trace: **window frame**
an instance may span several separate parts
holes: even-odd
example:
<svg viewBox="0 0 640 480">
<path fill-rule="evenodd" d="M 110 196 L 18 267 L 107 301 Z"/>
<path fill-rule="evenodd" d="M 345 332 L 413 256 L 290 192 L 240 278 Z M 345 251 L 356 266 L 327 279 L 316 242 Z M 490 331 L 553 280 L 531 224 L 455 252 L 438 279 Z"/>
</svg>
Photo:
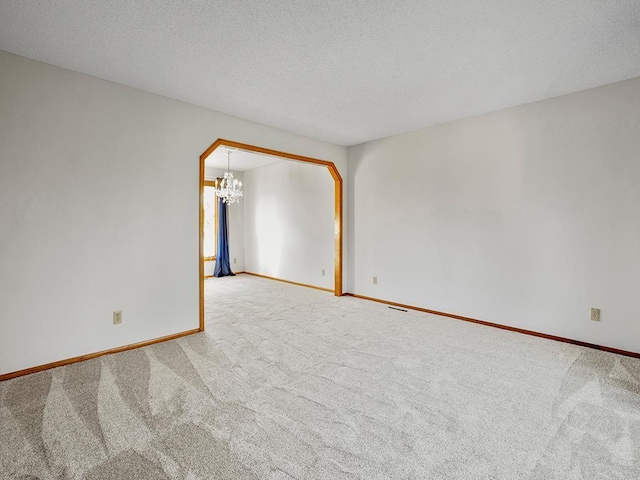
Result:
<svg viewBox="0 0 640 480">
<path fill-rule="evenodd" d="M 214 234 L 213 240 L 214 246 L 214 256 L 202 256 L 204 262 L 215 261 L 216 259 L 217 244 L 218 222 L 218 199 L 217 195 L 214 195 L 214 204 L 213 208 L 214 214 L 213 222 L 214 228 L 213 234 Z M 204 180 L 203 185 L 203 193 L 204 191 L 204 187 L 209 187 L 216 188 L 216 180 Z M 204 207 L 202 210 L 202 233 L 204 236 L 204 231 L 206 224 L 204 217 Z"/>
</svg>

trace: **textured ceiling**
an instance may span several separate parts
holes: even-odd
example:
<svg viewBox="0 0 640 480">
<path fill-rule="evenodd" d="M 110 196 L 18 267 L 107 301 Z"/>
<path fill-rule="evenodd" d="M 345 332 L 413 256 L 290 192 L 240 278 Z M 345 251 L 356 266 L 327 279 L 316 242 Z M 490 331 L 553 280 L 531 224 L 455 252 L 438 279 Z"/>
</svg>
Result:
<svg viewBox="0 0 640 480">
<path fill-rule="evenodd" d="M 0 4 L 0 49 L 297 133 L 344 145 L 350 145 L 456 119 L 640 76 L 640 0 L 349 0 L 172 1 L 88 0 L 3 0 Z"/>
<path fill-rule="evenodd" d="M 231 153 L 229 160 L 230 169 L 234 171 L 244 171 L 278 163 L 285 161 L 283 158 L 251 152 L 229 148 L 230 147 L 220 146 L 209 155 L 205 161 L 205 166 L 227 170 L 227 152 L 230 151 Z"/>
</svg>

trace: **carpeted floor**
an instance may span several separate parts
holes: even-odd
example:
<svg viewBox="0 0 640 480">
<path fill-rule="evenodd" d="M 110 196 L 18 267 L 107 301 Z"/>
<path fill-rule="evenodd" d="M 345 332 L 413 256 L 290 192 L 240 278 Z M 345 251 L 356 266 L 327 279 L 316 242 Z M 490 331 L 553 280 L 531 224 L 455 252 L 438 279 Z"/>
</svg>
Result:
<svg viewBox="0 0 640 480">
<path fill-rule="evenodd" d="M 585 479 L 640 479 L 640 361 L 624 357 L 417 312 L 399 312 L 378 304 L 244 275 L 206 281 L 207 332 L 145 348 L 88 361 L 0 383 L 0 478 L 175 479 Z"/>
</svg>

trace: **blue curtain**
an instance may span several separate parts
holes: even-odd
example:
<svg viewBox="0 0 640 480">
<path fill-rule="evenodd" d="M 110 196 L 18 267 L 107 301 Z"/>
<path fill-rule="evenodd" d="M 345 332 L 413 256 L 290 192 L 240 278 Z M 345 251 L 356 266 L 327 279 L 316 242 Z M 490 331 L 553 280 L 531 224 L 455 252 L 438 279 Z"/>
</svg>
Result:
<svg viewBox="0 0 640 480">
<path fill-rule="evenodd" d="M 214 277 L 235 276 L 231 269 L 230 264 L 228 242 L 228 205 L 219 198 L 218 201 L 218 232 L 216 246 L 216 261 L 214 273 Z"/>
</svg>

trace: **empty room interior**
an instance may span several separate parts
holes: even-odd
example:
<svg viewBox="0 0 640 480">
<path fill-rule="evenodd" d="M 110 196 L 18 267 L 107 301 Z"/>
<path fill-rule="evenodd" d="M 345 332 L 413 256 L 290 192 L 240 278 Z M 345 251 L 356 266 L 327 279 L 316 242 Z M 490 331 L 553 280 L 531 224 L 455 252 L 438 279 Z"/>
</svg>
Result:
<svg viewBox="0 0 640 480">
<path fill-rule="evenodd" d="M 235 2 L 11 0 L 0 3 L 0 479 L 414 479 L 571 480 L 640 478 L 640 113 L 640 3 L 635 0 L 593 1 L 289 1 Z"/>
</svg>

